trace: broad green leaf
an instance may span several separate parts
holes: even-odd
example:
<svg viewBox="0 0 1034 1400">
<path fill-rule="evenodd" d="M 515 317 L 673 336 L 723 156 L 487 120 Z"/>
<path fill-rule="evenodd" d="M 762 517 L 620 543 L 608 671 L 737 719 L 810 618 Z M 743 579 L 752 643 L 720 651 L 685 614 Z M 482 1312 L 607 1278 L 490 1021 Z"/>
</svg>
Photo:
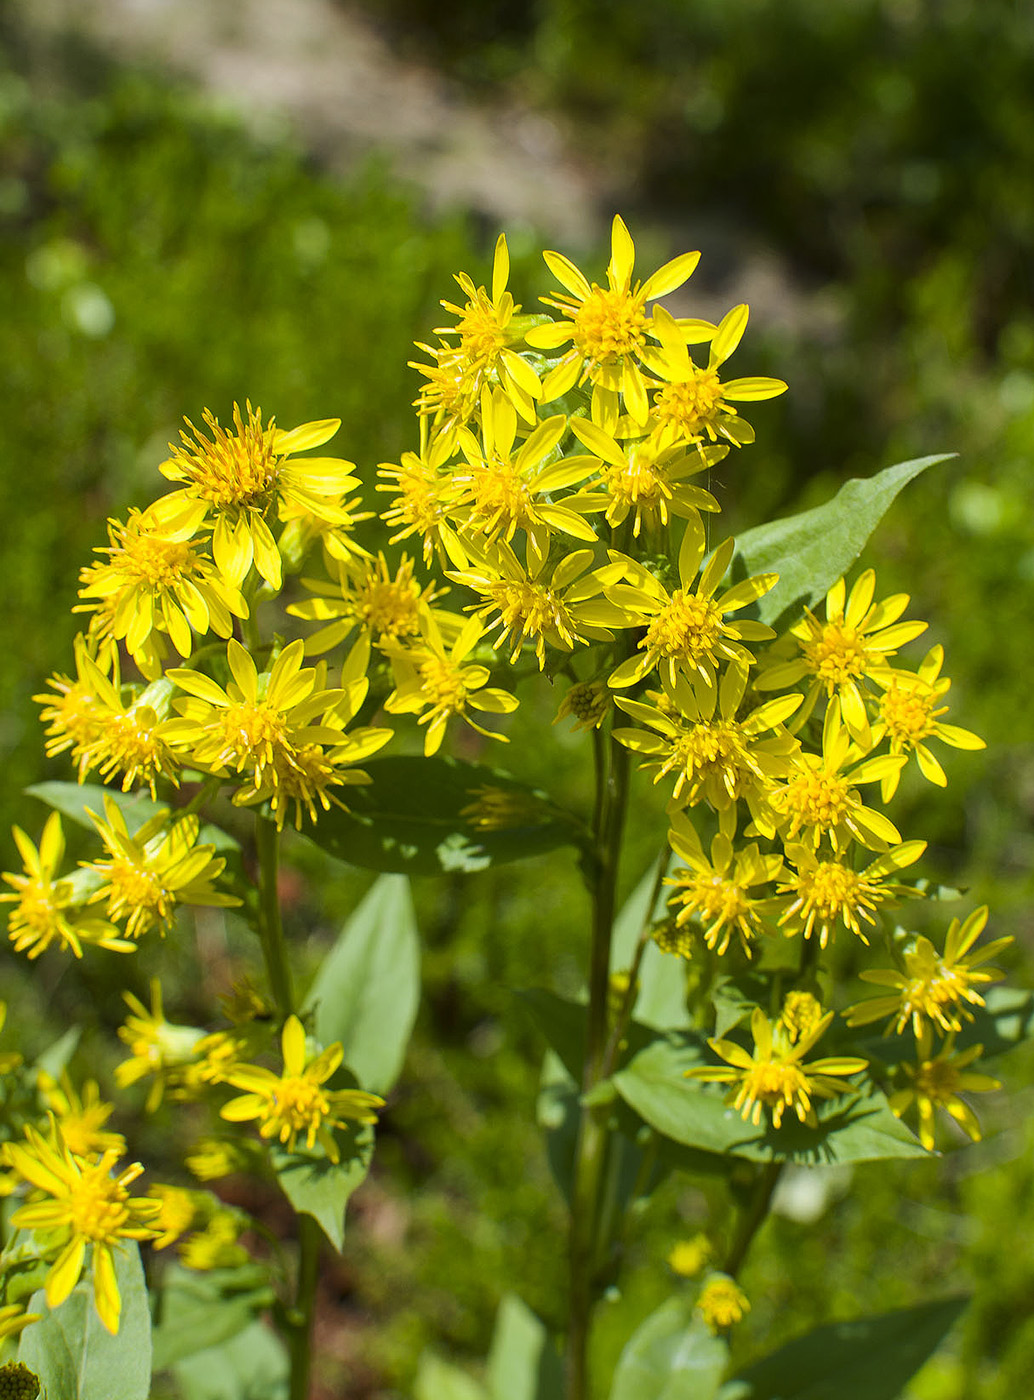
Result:
<svg viewBox="0 0 1034 1400">
<path fill-rule="evenodd" d="M 796 1339 L 740 1374 L 732 1384 L 743 1400 L 896 1400 L 903 1388 L 939 1345 L 969 1301 L 956 1296 L 873 1317 L 826 1325 Z"/>
<path fill-rule="evenodd" d="M 335 1134 L 342 1160 L 336 1165 L 326 1157 L 305 1152 L 288 1153 L 279 1149 L 272 1152 L 273 1165 L 283 1190 L 296 1212 L 309 1214 L 318 1222 L 328 1239 L 339 1252 L 343 1248 L 345 1211 L 349 1198 L 366 1177 L 373 1151 L 373 1133 L 369 1127 L 340 1131 Z"/>
<path fill-rule="evenodd" d="M 307 836 L 324 850 L 353 865 L 384 872 L 425 875 L 453 872 L 470 873 L 568 845 L 579 846 L 584 842 L 583 828 L 574 816 L 553 804 L 547 796 L 494 769 L 442 757 L 399 756 L 373 759 L 363 765 L 371 784 L 348 789 L 349 812 L 335 808 L 304 828 Z"/>
<path fill-rule="evenodd" d="M 306 1008 L 315 1012 L 315 1034 L 324 1047 L 340 1040 L 344 1051 L 344 1060 L 363 1088 L 382 1094 L 392 1087 L 401 1070 L 420 995 L 420 947 L 408 881 L 404 876 L 388 875 L 377 880 L 359 905 L 321 965 L 307 997 Z"/>
<path fill-rule="evenodd" d="M 175 817 L 175 809 L 168 804 L 153 802 L 147 794 L 142 792 L 125 793 L 118 789 L 95 784 L 49 781 L 25 788 L 26 794 L 37 798 L 81 826 L 93 832 L 95 828 L 87 812 L 87 808 L 103 818 L 105 797 L 114 802 L 123 815 L 131 835 L 161 810 L 170 810 Z M 216 825 L 203 824 L 199 834 L 199 842 L 213 846 L 217 852 L 239 851 L 239 842 Z"/>
<path fill-rule="evenodd" d="M 759 600 L 758 615 L 762 621 L 778 629 L 797 620 L 805 607 L 814 607 L 837 579 L 849 569 L 902 487 L 926 468 L 950 459 L 953 454 L 938 454 L 891 466 L 869 478 L 847 480 L 832 500 L 819 507 L 748 530 L 738 538 L 734 574 L 736 578 L 774 571 L 780 575 L 776 586 Z"/>
<path fill-rule="evenodd" d="M 561 1400 L 563 1393 L 563 1377 L 560 1358 L 542 1322 L 515 1294 L 506 1294 L 500 1303 L 487 1365 L 488 1389 L 494 1400 Z"/>
<path fill-rule="evenodd" d="M 289 1369 L 287 1353 L 282 1343 L 270 1327 L 256 1321 L 232 1338 L 216 1347 L 210 1347 L 174 1364 L 173 1369 L 181 1400 L 287 1400 Z M 111 1391 L 111 1400 L 122 1396 L 119 1391 Z M 100 1395 L 93 1400 L 106 1400 Z"/>
<path fill-rule="evenodd" d="M 66 1069 L 82 1035 L 82 1027 L 73 1025 L 66 1030 L 60 1037 L 38 1056 L 36 1063 L 38 1069 L 50 1075 L 55 1079 L 59 1079 L 62 1073 Z"/>
<path fill-rule="evenodd" d="M 701 1320 L 693 1316 L 692 1303 L 682 1295 L 669 1299 L 642 1323 L 623 1349 L 615 1373 L 609 1400 L 714 1400 L 728 1362 L 728 1347 L 724 1340 L 714 1336 Z"/>
<path fill-rule="evenodd" d="M 153 1330 L 153 1368 L 156 1373 L 198 1352 L 217 1346 L 242 1332 L 271 1301 L 271 1293 L 262 1275 L 256 1279 L 254 1268 L 215 1271 L 200 1273 L 173 1264 L 164 1276 L 161 1297 L 160 1320 Z"/>
<path fill-rule="evenodd" d="M 690 1024 L 685 995 L 685 980 L 680 960 L 662 952 L 652 938 L 644 952 L 639 971 L 639 990 L 634 1009 L 635 1020 L 661 1030 L 685 1028 Z M 615 920 L 612 944 L 611 971 L 626 970 L 630 967 L 642 928 L 646 922 L 661 918 L 666 910 L 667 886 L 663 888 L 650 909 L 651 894 L 656 887 L 657 870 L 655 865 L 644 875 Z"/>
<path fill-rule="evenodd" d="M 413 1392 L 414 1400 L 489 1400 L 486 1390 L 463 1370 L 444 1361 L 433 1353 L 425 1351 L 421 1357 Z"/>
<path fill-rule="evenodd" d="M 516 994 L 553 1050 L 558 1054 L 566 1070 L 576 1082 L 581 1082 L 584 1069 L 587 1007 L 583 1002 L 572 1001 L 544 989 L 519 989 Z M 631 1021 L 618 1058 L 619 1063 L 656 1041 L 658 1032 L 653 1028 Z"/>
<path fill-rule="evenodd" d="M 845 1094 L 816 1105 L 818 1125 L 813 1129 L 788 1116 L 777 1131 L 766 1115 L 757 1129 L 724 1103 L 724 1086 L 700 1084 L 684 1079 L 684 1070 L 707 1061 L 703 1037 L 685 1034 L 655 1039 L 612 1077 L 622 1099 L 654 1129 L 677 1142 L 707 1152 L 737 1156 L 757 1161 L 788 1160 L 802 1165 L 926 1156 L 924 1148 L 890 1110 L 883 1094 L 873 1088 L 859 1089 L 851 1085 Z"/>
<path fill-rule="evenodd" d="M 151 1376 L 151 1324 L 145 1280 L 136 1243 L 125 1242 L 115 1254 L 115 1271 L 122 1302 L 120 1328 L 114 1337 L 104 1327 L 96 1311 L 90 1272 L 57 1309 L 49 1310 L 42 1289 L 32 1296 L 28 1310 L 42 1314 L 41 1320 L 25 1329 L 20 1340 L 17 1358 L 38 1375 L 46 1400 L 106 1400 L 107 1396 L 125 1400 L 148 1400 Z"/>
</svg>

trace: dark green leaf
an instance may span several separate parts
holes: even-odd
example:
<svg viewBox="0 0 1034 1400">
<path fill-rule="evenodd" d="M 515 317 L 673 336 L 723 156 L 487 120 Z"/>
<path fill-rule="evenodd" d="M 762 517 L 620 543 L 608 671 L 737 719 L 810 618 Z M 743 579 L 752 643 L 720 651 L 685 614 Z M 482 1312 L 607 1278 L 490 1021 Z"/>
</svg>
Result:
<svg viewBox="0 0 1034 1400">
<path fill-rule="evenodd" d="M 322 963 L 307 998 L 307 1008 L 315 1012 L 315 1035 L 325 1047 L 339 1040 L 344 1048 L 344 1061 L 354 1073 L 362 1087 L 382 1094 L 392 1087 L 401 1069 L 420 996 L 420 947 L 408 882 L 404 876 L 388 875 L 377 880 L 345 926 L 339 938 Z"/>
<path fill-rule="evenodd" d="M 363 765 L 372 783 L 348 790 L 349 812 L 335 808 L 304 829 L 313 843 L 350 864 L 378 871 L 417 875 L 472 872 L 584 841 L 578 820 L 552 803 L 545 794 L 491 768 L 442 757 L 396 756 L 371 760 Z"/>
<path fill-rule="evenodd" d="M 131 835 L 161 810 L 170 810 L 175 817 L 175 809 L 166 804 L 153 802 L 144 792 L 125 793 L 120 790 L 95 784 L 51 781 L 31 786 L 25 790 L 27 795 L 35 797 L 86 829 L 96 831 L 86 809 L 103 818 L 105 797 L 112 801 L 122 812 Z M 206 824 L 201 827 L 199 841 L 223 852 L 239 850 L 239 844 L 234 838 L 217 826 Z"/>
<path fill-rule="evenodd" d="M 113 1336 L 102 1325 L 94 1303 L 92 1279 L 88 1274 L 57 1309 L 49 1310 L 42 1289 L 31 1297 L 28 1310 L 42 1314 L 41 1320 L 25 1329 L 19 1342 L 18 1359 L 38 1375 L 46 1400 L 103 1400 L 112 1396 L 122 1400 L 148 1400 L 151 1376 L 151 1328 L 147 1293 L 138 1247 L 127 1241 L 115 1253 L 115 1268 L 122 1304 L 119 1332 Z"/>
<path fill-rule="evenodd" d="M 487 1365 L 488 1388 L 494 1400 L 561 1400 L 563 1393 L 563 1378 L 560 1358 L 542 1322 L 515 1294 L 506 1294 L 500 1303 Z"/>
<path fill-rule="evenodd" d="M 228 1341 L 173 1364 L 173 1370 L 182 1400 L 287 1400 L 289 1365 L 284 1345 L 270 1328 L 256 1321 Z M 120 1396 L 120 1391 L 111 1391 L 111 1397 Z"/>
<path fill-rule="evenodd" d="M 610 1400 L 713 1400 L 728 1362 L 728 1348 L 724 1340 L 714 1336 L 700 1319 L 694 1317 L 688 1298 L 677 1296 L 669 1299 L 640 1325 L 623 1350 L 615 1372 Z"/>
<path fill-rule="evenodd" d="M 848 570 L 902 487 L 926 468 L 949 459 L 954 454 L 938 454 L 889 467 L 870 478 L 847 480 L 832 500 L 822 506 L 748 530 L 737 539 L 737 554 L 733 567 L 736 578 L 773 571 L 779 574 L 778 584 L 758 602 L 758 617 L 778 629 L 797 621 L 805 607 L 814 607 L 834 582 Z"/>
<path fill-rule="evenodd" d="M 615 1084 L 626 1103 L 658 1132 L 689 1147 L 713 1153 L 738 1156 L 757 1161 L 788 1160 L 802 1165 L 926 1156 L 924 1148 L 890 1110 L 883 1094 L 873 1088 L 860 1089 L 846 1082 L 847 1093 L 816 1105 L 819 1122 L 813 1129 L 788 1116 L 777 1131 L 766 1115 L 757 1129 L 724 1103 L 723 1086 L 700 1084 L 684 1079 L 684 1070 L 708 1061 L 703 1038 L 687 1034 L 656 1039 L 613 1076 Z"/>
<path fill-rule="evenodd" d="M 272 1153 L 273 1165 L 283 1189 L 296 1212 L 310 1214 L 318 1223 L 338 1252 L 343 1247 L 345 1208 L 350 1197 L 367 1175 L 373 1148 L 373 1132 L 367 1126 L 352 1131 L 340 1130 L 335 1134 L 342 1160 L 336 1165 L 324 1156 L 305 1152 L 288 1153 L 278 1149 Z"/>
<path fill-rule="evenodd" d="M 743 1400 L 896 1400 L 903 1388 L 932 1354 L 961 1313 L 969 1300 L 957 1297 L 927 1303 L 870 1318 L 827 1325 L 793 1341 L 743 1372 L 734 1383 L 743 1386 Z"/>
</svg>

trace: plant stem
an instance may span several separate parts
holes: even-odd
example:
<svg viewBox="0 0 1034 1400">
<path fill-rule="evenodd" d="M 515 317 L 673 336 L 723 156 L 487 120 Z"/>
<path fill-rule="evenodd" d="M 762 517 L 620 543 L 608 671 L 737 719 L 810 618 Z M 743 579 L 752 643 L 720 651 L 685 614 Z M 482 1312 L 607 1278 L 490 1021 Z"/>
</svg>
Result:
<svg viewBox="0 0 1034 1400">
<path fill-rule="evenodd" d="M 741 1268 L 754 1237 L 767 1216 L 771 1200 L 783 1168 L 783 1162 L 769 1162 L 763 1167 L 755 1183 L 753 1192 L 742 1213 L 731 1245 L 723 1266 L 724 1272 L 734 1277 Z"/>
<path fill-rule="evenodd" d="M 594 732 L 596 799 L 594 818 L 595 856 L 592 886 L 592 918 L 585 1059 L 582 1088 L 587 1095 L 603 1079 L 608 1037 L 608 1006 L 611 941 L 615 910 L 617 873 L 628 792 L 629 754 L 625 747 Z M 595 1264 L 601 1188 L 607 1154 L 609 1107 L 597 1104 L 582 1109 L 574 1166 L 570 1250 L 570 1310 L 567 1358 L 567 1400 L 586 1400 L 589 1394 L 588 1351 L 592 1312 L 595 1304 Z"/>
<path fill-rule="evenodd" d="M 278 892 L 279 832 L 274 821 L 256 814 L 256 844 L 259 867 L 259 895 L 258 930 L 271 990 L 280 1019 L 285 1020 L 295 1010 L 292 979 L 284 941 Z"/>
<path fill-rule="evenodd" d="M 302 1213 L 297 1217 L 299 1241 L 299 1263 L 294 1306 L 289 1316 L 288 1347 L 290 1362 L 289 1400 L 307 1400 L 311 1367 L 314 1309 L 318 1275 L 318 1265 L 321 1240 L 319 1226 L 311 1216 Z"/>
</svg>

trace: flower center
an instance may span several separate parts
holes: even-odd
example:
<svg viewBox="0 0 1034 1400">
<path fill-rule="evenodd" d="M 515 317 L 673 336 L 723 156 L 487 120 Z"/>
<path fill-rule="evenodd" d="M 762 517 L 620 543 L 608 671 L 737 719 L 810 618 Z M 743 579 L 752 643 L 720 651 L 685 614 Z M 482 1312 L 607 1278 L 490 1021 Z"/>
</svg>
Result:
<svg viewBox="0 0 1034 1400">
<path fill-rule="evenodd" d="M 499 353 L 506 346 L 507 340 L 496 310 L 491 301 L 484 292 L 480 292 L 475 300 L 468 301 L 458 321 L 456 329 L 460 338 L 460 352 L 470 369 L 480 371 L 492 367 L 495 363 Z"/>
<path fill-rule="evenodd" d="M 720 638 L 722 629 L 721 614 L 710 600 L 693 593 L 687 593 L 680 589 L 675 592 L 670 601 L 651 622 L 640 646 L 657 652 L 666 657 L 694 662 L 702 656 L 710 655 Z"/>
<path fill-rule="evenodd" d="M 605 473 L 606 488 L 616 502 L 649 507 L 654 506 L 661 500 L 670 500 L 673 492 L 652 461 L 633 458 L 623 466 L 610 466 Z"/>
<path fill-rule="evenodd" d="M 29 929 L 38 937 L 48 936 L 61 921 L 60 911 L 68 902 L 57 896 L 53 885 L 36 880 L 30 880 L 19 891 L 18 907 L 16 911 L 17 921 L 20 925 Z"/>
<path fill-rule="evenodd" d="M 960 1087 L 960 1074 L 947 1060 L 938 1058 L 922 1063 L 916 1075 L 916 1086 L 920 1093 L 937 1104 L 946 1104 L 956 1096 Z"/>
<path fill-rule="evenodd" d="M 287 728 L 281 713 L 261 701 L 255 705 L 245 703 L 231 704 L 222 715 L 221 726 L 224 746 L 219 758 L 221 763 L 235 758 L 238 773 L 250 762 L 258 766 L 273 763 L 278 754 L 283 754 L 289 747 Z"/>
<path fill-rule="evenodd" d="M 273 449 L 275 430 L 272 424 L 263 427 L 260 413 L 249 406 L 247 422 L 242 419 L 238 407 L 234 408 L 235 435 L 222 428 L 214 417 L 206 411 L 204 420 L 212 435 L 210 439 L 187 422 L 194 435 L 194 443 L 183 433 L 184 447 L 174 449 L 171 463 L 177 478 L 187 481 L 200 497 L 223 509 L 246 506 L 264 505 L 269 492 L 276 486 L 280 462 Z"/>
<path fill-rule="evenodd" d="M 773 1060 L 754 1065 L 746 1074 L 744 1082 L 749 1098 L 773 1106 L 780 1103 L 790 1106 L 798 1101 L 807 1104 L 809 1085 L 807 1077 L 792 1061 Z"/>
<path fill-rule="evenodd" d="M 134 583 L 145 584 L 153 589 L 167 589 L 198 573 L 197 562 L 188 543 L 168 540 L 148 532 L 127 529 L 120 533 L 119 548 L 111 550 L 110 567 Z"/>
<path fill-rule="evenodd" d="M 808 907 L 814 910 L 824 919 L 834 919 L 845 905 L 853 908 L 861 902 L 862 882 L 859 874 L 836 862 L 820 862 L 812 872 L 801 872 L 796 882 L 798 890 Z"/>
<path fill-rule="evenodd" d="M 831 688 L 851 678 L 863 675 L 868 663 L 868 654 L 862 639 L 856 630 L 836 623 L 830 623 L 823 627 L 819 638 L 802 644 L 802 648 L 809 666 L 814 674 Z"/>
<path fill-rule="evenodd" d="M 934 733 L 936 727 L 932 712 L 936 699 L 934 694 L 913 686 L 903 686 L 894 680 L 881 701 L 880 712 L 892 740 L 902 745 L 911 746 Z"/>
<path fill-rule="evenodd" d="M 811 770 L 790 780 L 785 791 L 785 802 L 788 813 L 794 820 L 794 826 L 811 826 L 824 830 L 831 830 L 840 824 L 851 806 L 851 791 L 846 781 L 834 773 Z"/>
<path fill-rule="evenodd" d="M 468 488 L 471 499 L 471 525 L 477 528 L 476 522 L 480 521 L 487 534 L 492 537 L 502 528 L 508 541 L 516 529 L 528 523 L 532 517 L 532 491 L 511 460 L 492 457 L 477 469 L 470 479 Z"/>
<path fill-rule="evenodd" d="M 359 589 L 356 613 L 362 622 L 381 637 L 415 636 L 419 630 L 419 596 L 415 594 L 409 580 L 375 580 Z"/>
<path fill-rule="evenodd" d="M 504 633 L 511 635 L 516 643 L 525 636 L 545 637 L 549 633 L 556 633 L 565 647 L 572 647 L 576 639 L 573 622 L 567 609 L 557 594 L 550 589 L 526 580 L 502 580 L 492 586 L 492 597 L 501 616 Z"/>
<path fill-rule="evenodd" d="M 280 1120 L 294 1132 L 316 1125 L 329 1113 L 329 1102 L 320 1085 L 303 1076 L 291 1076 L 280 1079 L 271 1096 L 272 1107 Z"/>
<path fill-rule="evenodd" d="M 167 890 L 156 873 L 121 857 L 117 857 L 97 868 L 103 868 L 111 887 L 109 898 L 109 917 L 118 918 L 127 912 L 134 916 L 129 924 L 131 928 L 156 920 L 164 924 L 170 918 L 176 902 L 173 894 Z"/>
<path fill-rule="evenodd" d="M 750 902 L 739 885 L 718 875 L 697 874 L 679 879 L 678 884 L 683 892 L 675 898 L 684 906 L 675 920 L 681 926 L 695 913 L 705 922 L 736 923 L 750 915 Z"/>
<path fill-rule="evenodd" d="M 702 427 L 714 419 L 722 403 L 722 386 L 715 370 L 694 368 L 692 379 L 666 385 L 655 394 L 653 413 L 663 423 L 669 424 L 688 436 L 696 435 Z"/>
<path fill-rule="evenodd" d="M 574 344 L 587 362 L 602 364 L 639 351 L 644 344 L 646 319 L 641 299 L 626 291 L 605 289 L 593 284 L 590 294 L 584 299 L 573 317 L 574 329 L 572 336 Z"/>
<path fill-rule="evenodd" d="M 421 663 L 420 672 L 423 695 L 433 707 L 441 707 L 451 710 L 457 710 L 461 708 L 466 697 L 467 690 L 462 678 L 462 671 L 448 660 L 433 656 Z"/>
<path fill-rule="evenodd" d="M 75 1234 L 96 1242 L 109 1241 L 117 1237 L 119 1231 L 129 1219 L 129 1212 L 126 1206 L 128 1195 L 126 1188 L 110 1175 L 110 1161 L 103 1157 L 100 1162 L 84 1170 L 80 1180 L 71 1188 L 68 1202 L 69 1222 Z"/>
</svg>

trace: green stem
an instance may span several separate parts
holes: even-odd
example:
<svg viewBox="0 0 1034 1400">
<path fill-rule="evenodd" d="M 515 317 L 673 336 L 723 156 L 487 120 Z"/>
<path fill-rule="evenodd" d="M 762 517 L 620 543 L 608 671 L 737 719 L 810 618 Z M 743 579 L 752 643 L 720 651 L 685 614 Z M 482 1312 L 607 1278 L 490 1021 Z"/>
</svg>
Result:
<svg viewBox="0 0 1034 1400">
<path fill-rule="evenodd" d="M 258 929 L 264 959 L 271 990 L 279 1016 L 283 1021 L 295 1011 L 292 979 L 283 934 L 278 892 L 279 832 L 274 821 L 256 814 L 256 844 L 259 867 L 259 896 Z"/>
<path fill-rule="evenodd" d="M 783 1162 L 770 1162 L 765 1165 L 757 1177 L 752 1194 L 741 1214 L 733 1240 L 723 1266 L 724 1272 L 734 1277 L 742 1266 L 753 1239 L 767 1216 L 772 1198 L 783 1167 Z"/>
<path fill-rule="evenodd" d="M 288 1315 L 288 1348 L 290 1363 L 289 1400 L 308 1400 L 312 1352 L 312 1339 L 321 1237 L 319 1226 L 311 1216 L 301 1213 L 297 1218 L 299 1239 L 299 1262 L 294 1305 Z"/>
</svg>

